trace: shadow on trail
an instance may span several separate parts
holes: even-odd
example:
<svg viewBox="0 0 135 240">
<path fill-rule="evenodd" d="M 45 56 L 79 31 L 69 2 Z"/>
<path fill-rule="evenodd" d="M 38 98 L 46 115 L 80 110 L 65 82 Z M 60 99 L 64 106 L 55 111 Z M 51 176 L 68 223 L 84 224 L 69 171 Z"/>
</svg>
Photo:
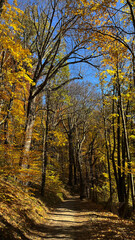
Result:
<svg viewBox="0 0 135 240">
<path fill-rule="evenodd" d="M 82 201 L 78 198 L 72 198 L 74 199 L 65 200 L 59 207 L 55 212 L 50 213 L 50 223 L 45 225 L 36 225 L 32 224 L 32 228 L 30 231 L 33 235 L 42 239 L 48 239 L 53 240 L 55 239 L 84 240 L 96 239 L 101 240 L 111 240 L 115 239 L 122 240 L 135 240 L 135 230 L 133 224 L 120 220 L 117 216 L 113 215 L 106 211 L 106 213 L 101 207 L 87 201 L 86 200 Z"/>
<path fill-rule="evenodd" d="M 54 212 L 50 212 L 46 217 L 46 214 L 43 222 L 38 224 L 27 212 L 23 212 L 24 224 L 24 228 L 19 229 L 14 225 L 9 225 L 8 220 L 2 219 L 4 217 L 0 216 L 2 224 L 10 228 L 10 232 L 4 233 L 0 231 L 0 240 L 11 240 L 15 239 L 30 240 L 42 240 L 46 239 L 55 240 L 98 240 L 135 240 L 135 224 L 132 222 L 119 219 L 117 216 L 104 210 L 102 206 L 96 204 L 86 200 L 81 201 L 78 196 L 71 199 L 64 200 Z M 16 234 L 14 239 L 13 236 L 13 232 Z"/>
<path fill-rule="evenodd" d="M 86 214 L 84 215 L 86 215 L 88 211 L 93 211 L 94 209 L 94 212 L 105 212 L 105 211 L 101 205 L 94 203 L 85 199 L 83 200 L 79 200 L 81 199 L 77 196 L 75 197 L 64 201 L 64 204 L 62 203 L 59 205 L 58 210 L 56 208 L 56 213 L 61 211 L 62 213 L 64 208 L 66 212 L 66 210 L 73 212 L 71 211 L 73 211 L 81 213 L 82 212 L 86 212 Z"/>
<path fill-rule="evenodd" d="M 46 235 L 49 235 L 45 237 L 48 239 L 65 239 L 76 240 L 87 239 L 85 240 L 89 239 L 93 239 L 89 236 L 91 235 L 91 230 L 90 232 L 87 226 L 88 225 L 82 225 L 84 226 L 76 226 L 62 227 L 62 229 L 59 225 L 59 227 L 56 227 L 52 229 L 53 228 L 48 228 L 46 229 L 48 234 Z"/>
<path fill-rule="evenodd" d="M 114 239 L 123 240 L 134 240 L 135 238 L 134 232 L 131 232 L 131 228 L 127 228 L 124 223 L 120 226 L 116 223 L 110 223 L 109 227 L 107 221 L 102 221 L 102 227 L 100 222 L 94 223 L 80 225 L 76 226 L 63 227 L 59 226 L 38 226 L 36 227 L 38 231 L 40 231 L 41 232 L 35 235 L 43 239 L 48 239 L 52 240 L 56 239 L 82 240 L 88 240 L 92 239 L 105 240 L 110 240 Z M 130 236 L 125 232 L 130 232 Z"/>
</svg>

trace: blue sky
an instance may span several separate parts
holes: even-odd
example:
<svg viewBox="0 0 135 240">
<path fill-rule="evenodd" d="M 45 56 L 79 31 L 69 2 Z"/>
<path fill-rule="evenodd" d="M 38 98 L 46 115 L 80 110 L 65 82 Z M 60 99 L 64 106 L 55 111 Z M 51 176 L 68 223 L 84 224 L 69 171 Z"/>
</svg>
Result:
<svg viewBox="0 0 135 240">
<path fill-rule="evenodd" d="M 95 77 L 95 76 L 98 71 L 97 69 L 87 64 L 81 63 L 82 64 L 78 63 L 80 64 L 74 64 L 69 66 L 70 72 L 71 73 L 71 77 L 73 77 L 78 76 L 79 72 L 83 77 L 83 80 L 89 81 L 93 83 L 93 84 L 97 84 L 99 82 L 97 77 Z M 100 62 L 98 58 L 94 60 L 94 64 L 95 64 L 99 65 L 100 63 Z M 13 2 L 13 0 L 9 0 L 8 2 L 12 4 Z M 120 1 L 118 0 L 118 5 L 120 8 Z M 21 1 L 18 2 L 20 2 L 19 6 L 21 9 Z M 22 5 L 26 2 L 24 1 L 22 1 Z M 32 2 L 34 0 L 30 1 Z M 27 2 L 27 0 L 25 1 Z"/>
<path fill-rule="evenodd" d="M 85 80 L 88 81 L 93 82 L 91 83 L 95 84 L 99 81 L 98 80 L 95 76 L 96 72 L 97 72 L 96 68 L 93 67 L 85 63 L 77 63 L 79 64 L 74 64 L 69 66 L 70 71 L 71 75 L 71 77 L 73 77 L 78 76 L 79 72 L 83 77 L 84 82 Z M 22 1 L 22 7 L 21 5 L 21 1 L 17 1 L 19 2 L 19 7 L 22 8 L 24 3 L 26 2 L 24 1 Z M 13 4 L 13 0 L 9 0 L 7 1 L 11 4 Z M 94 60 L 95 62 L 93 63 L 97 64 L 99 63 L 95 60 Z"/>
</svg>

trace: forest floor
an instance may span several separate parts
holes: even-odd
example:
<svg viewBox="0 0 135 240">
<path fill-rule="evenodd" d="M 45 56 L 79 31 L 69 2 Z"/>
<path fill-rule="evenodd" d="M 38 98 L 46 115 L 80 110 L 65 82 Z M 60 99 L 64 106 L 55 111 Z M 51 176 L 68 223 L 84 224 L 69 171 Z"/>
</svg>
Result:
<svg viewBox="0 0 135 240">
<path fill-rule="evenodd" d="M 106 211 L 99 205 L 97 205 L 86 200 L 82 201 L 76 196 L 62 202 L 59 206 L 54 212 L 50 212 L 48 220 L 46 225 L 39 226 L 35 226 L 35 231 L 38 231 L 38 239 L 45 239 L 56 240 L 60 239 L 65 240 L 69 239 L 70 240 L 84 240 L 93 239 L 97 240 L 100 239 L 105 240 L 109 239 L 110 240 L 114 239 L 123 240 L 135 240 L 135 222 L 120 219 L 118 216 L 110 212 Z M 32 228 L 31 231 L 34 233 Z M 36 237 L 32 239 L 37 239 Z"/>
<path fill-rule="evenodd" d="M 80 201 L 79 196 L 72 196 L 67 192 L 65 191 L 66 200 L 63 200 L 59 203 L 57 208 L 49 209 L 47 207 L 47 202 L 33 196 L 32 196 L 19 187 L 8 182 L 6 182 L 1 179 L 0 192 L 0 240 L 42 240 L 46 239 L 55 240 L 61 239 L 62 240 L 88 240 L 92 239 L 99 240 L 110 240 L 114 239 L 123 240 L 135 240 L 135 221 L 131 220 L 127 220 L 121 219 L 116 215 L 104 209 L 102 205 L 97 204 L 87 200 Z M 52 195 L 50 201 L 50 206 L 52 206 Z M 55 202 L 57 199 L 57 194 L 55 197 Z"/>
</svg>

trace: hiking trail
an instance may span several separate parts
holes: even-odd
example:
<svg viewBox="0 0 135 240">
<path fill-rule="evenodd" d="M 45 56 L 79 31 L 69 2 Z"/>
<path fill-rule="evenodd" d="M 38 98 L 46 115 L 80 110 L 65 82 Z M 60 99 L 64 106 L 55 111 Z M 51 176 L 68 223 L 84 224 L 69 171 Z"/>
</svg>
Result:
<svg viewBox="0 0 135 240">
<path fill-rule="evenodd" d="M 105 240 L 109 239 L 110 240 L 114 239 L 123 240 L 135 240 L 135 226 L 133 222 L 126 220 L 122 220 L 116 215 L 103 209 L 102 206 L 90 202 L 86 200 L 81 201 L 76 195 L 75 197 L 63 201 L 55 211 L 49 213 L 49 218 L 48 218 L 46 226 L 42 227 L 40 237 L 39 239 L 45 239 L 56 240 L 60 239 L 65 240 L 85 240 L 92 239 L 99 240 L 103 239 Z"/>
</svg>

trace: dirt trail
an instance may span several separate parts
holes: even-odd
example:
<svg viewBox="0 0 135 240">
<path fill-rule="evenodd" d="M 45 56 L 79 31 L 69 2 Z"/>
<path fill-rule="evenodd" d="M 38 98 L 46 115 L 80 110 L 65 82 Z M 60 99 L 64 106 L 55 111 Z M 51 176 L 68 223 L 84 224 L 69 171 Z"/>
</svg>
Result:
<svg viewBox="0 0 135 240">
<path fill-rule="evenodd" d="M 119 219 L 117 216 L 109 212 L 103 210 L 101 206 L 98 206 L 85 200 L 84 201 L 80 201 L 79 197 L 74 197 L 74 198 L 66 200 L 59 206 L 56 211 L 49 214 L 50 219 L 48 219 L 48 223 L 45 227 L 44 231 L 46 232 L 45 236 L 40 239 L 47 239 L 56 240 L 60 239 L 65 240 L 69 239 L 72 240 L 84 240 L 93 239 L 97 240 L 99 239 L 110 240 L 115 239 L 122 240 L 120 239 L 127 240 L 135 240 L 135 226 L 133 222 Z"/>
</svg>

